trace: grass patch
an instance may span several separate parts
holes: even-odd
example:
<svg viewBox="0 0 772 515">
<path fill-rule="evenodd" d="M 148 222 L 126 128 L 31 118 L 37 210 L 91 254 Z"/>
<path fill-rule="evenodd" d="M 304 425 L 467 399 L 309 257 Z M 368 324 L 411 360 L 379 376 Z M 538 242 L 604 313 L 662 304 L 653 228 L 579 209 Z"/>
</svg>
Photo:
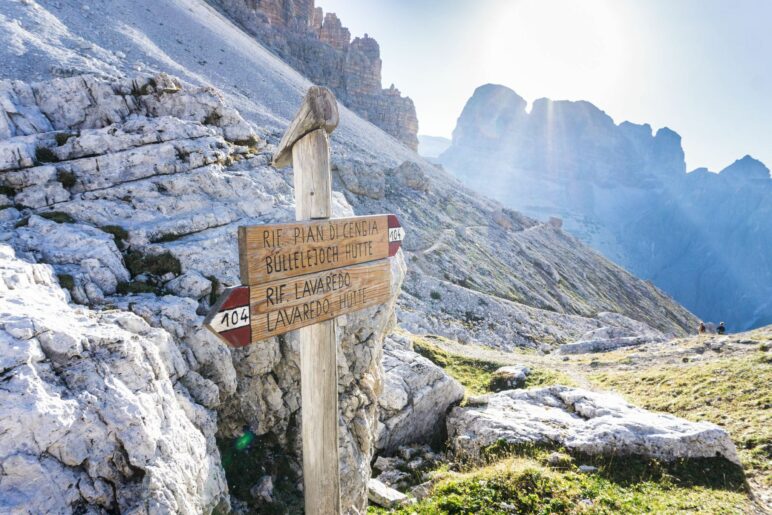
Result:
<svg viewBox="0 0 772 515">
<path fill-rule="evenodd" d="M 100 227 L 99 226 L 100 230 L 113 235 L 116 246 L 120 249 L 124 249 L 126 246 L 126 242 L 129 238 L 129 234 L 127 230 L 120 226 L 116 225 L 106 225 Z"/>
<path fill-rule="evenodd" d="M 139 281 L 132 281 L 130 282 L 119 282 L 116 288 L 116 292 L 121 295 L 151 293 L 158 295 L 160 293 L 160 289 L 150 284 Z"/>
<path fill-rule="evenodd" d="M 417 504 L 389 512 L 372 506 L 369 513 L 428 514 L 476 514 L 488 515 L 504 513 L 671 513 L 682 512 L 743 513 L 750 504 L 741 484 L 718 486 L 685 480 L 656 464 L 649 464 L 640 467 L 618 457 L 618 464 L 591 474 L 583 474 L 572 464 L 566 469 L 554 469 L 544 465 L 539 457 L 512 457 L 468 473 L 442 473 L 430 496 Z M 616 473 L 625 475 L 632 480 L 616 477 Z M 701 463 L 690 463 L 698 469 Z"/>
<path fill-rule="evenodd" d="M 478 395 L 490 392 L 489 387 L 494 372 L 503 365 L 501 364 L 478 359 L 469 358 L 450 353 L 433 344 L 421 338 L 415 338 L 413 341 L 414 349 L 417 353 L 428 359 L 445 370 L 450 375 L 460 382 L 467 389 L 467 394 Z"/>
<path fill-rule="evenodd" d="M 498 386 L 499 380 L 495 377 L 494 372 L 505 364 L 497 362 L 463 356 L 449 352 L 423 338 L 413 337 L 414 350 L 418 353 L 442 368 L 464 386 L 468 395 L 479 395 L 501 390 Z M 530 372 L 526 378 L 524 388 L 548 386 L 557 384 L 571 386 L 575 384 L 568 376 L 560 372 L 528 365 Z"/>
<path fill-rule="evenodd" d="M 185 236 L 185 234 L 167 233 L 151 239 L 151 243 L 164 243 L 176 241 L 180 239 Z"/>
<path fill-rule="evenodd" d="M 13 198 L 16 194 L 16 190 L 13 188 L 9 186 L 5 185 L 0 185 L 0 194 Z"/>
<path fill-rule="evenodd" d="M 129 251 L 124 257 L 125 263 L 132 276 L 144 274 L 148 274 L 156 276 L 162 276 L 170 272 L 178 276 L 181 272 L 181 265 L 178 259 L 168 251 L 154 255 L 145 254 L 139 251 Z"/>
<path fill-rule="evenodd" d="M 220 285 L 220 281 L 215 275 L 211 275 L 206 277 L 211 283 L 211 291 L 209 295 L 209 302 L 210 306 L 214 305 L 218 298 L 218 292 Z"/>
<path fill-rule="evenodd" d="M 632 402 L 648 409 L 670 413 L 694 421 L 708 421 L 726 428 L 737 446 L 739 455 L 749 477 L 757 478 L 768 487 L 772 486 L 772 391 L 772 356 L 762 350 L 744 357 L 723 359 L 705 363 L 691 362 L 679 365 L 658 366 L 639 371 L 611 372 L 592 374 L 589 379 L 602 387 L 615 390 L 629 398 Z"/>
<path fill-rule="evenodd" d="M 14 228 L 19 228 L 28 226 L 29 222 L 29 217 L 24 217 L 18 221 L 14 224 Z"/>
<path fill-rule="evenodd" d="M 436 300 L 441 300 L 442 296 L 441 296 L 440 292 L 433 290 L 430 293 L 430 295 L 431 299 Z"/>
<path fill-rule="evenodd" d="M 45 219 L 58 223 L 67 223 L 71 224 L 77 222 L 72 216 L 67 213 L 58 211 L 50 211 L 48 212 L 38 213 L 39 216 Z"/>
<path fill-rule="evenodd" d="M 257 436 L 249 430 L 239 437 L 231 439 L 218 438 L 217 442 L 221 455 L 222 463 L 231 495 L 248 504 L 252 513 L 276 514 L 303 513 L 303 494 L 294 487 L 299 478 L 291 467 L 286 452 L 274 437 L 269 435 Z M 270 475 L 276 479 L 271 503 L 257 503 L 249 491 L 265 475 Z"/>
<path fill-rule="evenodd" d="M 37 146 L 35 152 L 35 158 L 38 163 L 52 163 L 60 161 L 51 149 L 45 147 Z"/>
<path fill-rule="evenodd" d="M 65 145 L 70 138 L 74 135 L 70 133 L 60 132 L 62 133 L 57 133 L 55 136 L 55 140 L 57 144 L 57 146 L 61 146 Z"/>
<path fill-rule="evenodd" d="M 68 189 L 73 187 L 77 183 L 77 178 L 75 174 L 71 172 L 63 170 L 59 170 L 57 174 L 57 180 L 61 183 L 63 187 Z"/>
<path fill-rule="evenodd" d="M 65 289 L 72 291 L 75 286 L 74 280 L 72 275 L 68 274 L 57 274 L 57 276 L 60 286 Z"/>
</svg>

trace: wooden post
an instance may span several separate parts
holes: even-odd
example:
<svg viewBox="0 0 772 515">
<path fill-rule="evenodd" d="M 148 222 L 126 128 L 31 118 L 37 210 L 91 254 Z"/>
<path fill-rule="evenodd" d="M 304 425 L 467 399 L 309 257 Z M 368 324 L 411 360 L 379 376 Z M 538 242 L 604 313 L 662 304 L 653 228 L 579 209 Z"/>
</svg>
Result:
<svg viewBox="0 0 772 515">
<path fill-rule="evenodd" d="M 333 319 L 297 330 L 300 346 L 302 441 L 305 508 L 306 514 L 340 515 L 340 490 L 338 436 L 337 348 L 335 336 L 335 323 Z M 297 221 L 330 218 L 332 209 L 329 141 L 327 134 L 336 128 L 338 122 L 337 103 L 332 93 L 325 88 L 311 87 L 308 92 L 300 109 L 281 141 L 274 158 L 275 166 L 286 166 L 290 161 L 293 165 Z"/>
</svg>

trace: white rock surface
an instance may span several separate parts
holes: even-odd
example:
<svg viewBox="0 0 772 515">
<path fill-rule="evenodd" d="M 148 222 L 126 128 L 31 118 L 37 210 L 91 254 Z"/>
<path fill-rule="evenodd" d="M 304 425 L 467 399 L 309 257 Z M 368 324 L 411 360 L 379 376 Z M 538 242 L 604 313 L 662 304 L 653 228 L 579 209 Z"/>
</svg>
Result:
<svg viewBox="0 0 772 515">
<path fill-rule="evenodd" d="M 0 419 L 0 512 L 59 513 L 77 511 L 80 507 L 136 513 L 204 513 L 218 506 L 227 507 L 227 488 L 214 441 L 215 425 L 199 423 L 215 419 L 215 415 L 192 401 L 174 385 L 191 371 L 173 339 L 165 330 L 153 328 L 133 314 L 115 311 L 102 313 L 68 305 L 67 294 L 58 287 L 50 265 L 30 264 L 14 256 L 12 248 L 0 243 L 0 411 L 4 414 Z"/>
<path fill-rule="evenodd" d="M 370 501 L 384 508 L 391 508 L 400 506 L 409 502 L 408 497 L 404 494 L 387 486 L 377 479 L 370 479 L 368 482 L 368 497 Z"/>
<path fill-rule="evenodd" d="M 398 335 L 390 335 L 384 343 L 383 367 L 384 371 L 383 390 L 378 400 L 380 407 L 380 421 L 376 448 L 380 451 L 393 451 L 402 446 L 415 443 L 428 441 L 441 434 L 446 414 L 450 406 L 459 402 L 464 397 L 464 389 L 458 382 L 429 360 L 419 355 L 412 350 L 407 339 Z"/>
<path fill-rule="evenodd" d="M 635 346 L 651 343 L 658 343 L 668 341 L 667 336 L 643 323 L 628 319 L 621 315 L 613 313 L 599 313 L 597 319 L 608 325 L 586 332 L 577 341 L 559 346 L 558 352 L 562 354 L 574 354 L 598 352 L 605 352 L 624 347 Z"/>
<path fill-rule="evenodd" d="M 527 377 L 530 371 L 528 367 L 520 365 L 512 365 L 501 367 L 494 372 L 492 377 L 492 381 L 496 381 L 496 385 L 499 390 L 518 388 L 524 386 Z"/>
<path fill-rule="evenodd" d="M 617 395 L 593 392 L 560 386 L 539 389 L 506 391 L 490 395 L 485 405 L 453 409 L 448 417 L 447 423 L 450 447 L 457 457 L 464 459 L 478 459 L 484 448 L 500 441 L 516 444 L 527 443 L 559 444 L 570 450 L 595 455 L 637 455 L 664 460 L 721 456 L 735 463 L 739 463 L 734 445 L 726 431 L 716 425 L 704 422 L 692 422 L 669 415 L 650 412 L 630 405 Z"/>
<path fill-rule="evenodd" d="M 15 207 L 2 210 L 0 239 L 14 246 L 27 260 L 50 263 L 77 303 L 108 306 L 136 314 L 119 321 L 128 330 L 151 326 L 163 331 L 174 345 L 157 348 L 163 359 L 185 365 L 175 376 L 169 394 L 178 396 L 187 417 L 200 427 L 207 443 L 199 463 L 211 463 L 212 474 L 223 474 L 213 435 L 226 442 L 249 431 L 261 439 L 255 446 L 273 445 L 269 455 L 288 463 L 298 477 L 280 476 L 269 462 L 265 472 L 283 493 L 295 487 L 300 498 L 300 448 L 298 443 L 300 399 L 297 339 L 291 336 L 267 340 L 235 353 L 202 328 L 202 316 L 208 309 L 211 289 L 238 284 L 237 226 L 294 220 L 291 174 L 270 167 L 270 154 L 252 129 L 211 87 L 185 88 L 175 78 L 161 74 L 129 80 L 101 80 L 88 75 L 32 84 L 0 80 L 0 109 L 6 133 L 0 143 L 0 184 Z M 381 347 L 384 336 L 394 326 L 394 297 L 390 302 L 343 318 L 338 323 L 342 500 L 345 509 L 363 510 L 367 502 L 367 482 L 378 427 L 377 401 L 381 388 Z M 392 259 L 393 292 L 398 292 L 406 271 L 402 253 Z M 342 194 L 333 194 L 333 215 L 350 216 L 354 213 Z M 119 295 L 134 283 L 141 283 L 154 293 Z M 62 343 L 49 345 L 51 356 L 63 353 Z M 256 510 L 265 498 L 244 499 Z"/>
</svg>

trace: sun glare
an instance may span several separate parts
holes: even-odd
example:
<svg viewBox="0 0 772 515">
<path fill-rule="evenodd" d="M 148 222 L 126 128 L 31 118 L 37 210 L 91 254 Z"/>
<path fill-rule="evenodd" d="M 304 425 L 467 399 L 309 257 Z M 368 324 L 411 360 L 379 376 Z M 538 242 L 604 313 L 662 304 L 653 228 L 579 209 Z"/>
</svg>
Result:
<svg viewBox="0 0 772 515">
<path fill-rule="evenodd" d="M 484 31 L 483 71 L 487 81 L 507 84 L 529 100 L 544 96 L 555 98 L 590 98 L 611 93 L 617 80 L 624 72 L 627 60 L 626 39 L 620 31 L 621 4 L 601 1 L 577 2 L 562 0 L 520 0 L 501 2 L 501 7 L 492 14 Z"/>
</svg>

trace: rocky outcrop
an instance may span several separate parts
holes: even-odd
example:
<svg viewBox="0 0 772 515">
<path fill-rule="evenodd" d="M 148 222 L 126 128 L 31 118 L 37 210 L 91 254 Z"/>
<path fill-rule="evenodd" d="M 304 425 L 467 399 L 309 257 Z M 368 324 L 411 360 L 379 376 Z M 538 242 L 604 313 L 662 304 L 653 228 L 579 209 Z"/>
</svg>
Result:
<svg viewBox="0 0 772 515">
<path fill-rule="evenodd" d="M 445 415 L 451 406 L 461 401 L 464 395 L 464 389 L 459 383 L 430 361 L 414 352 L 409 338 L 394 334 L 388 337 L 384 344 L 383 367 L 384 371 L 383 390 L 378 400 L 380 408 L 380 421 L 376 448 L 382 452 L 394 452 L 400 447 L 411 444 L 431 441 L 442 437 Z"/>
<path fill-rule="evenodd" d="M 772 182 L 768 168 L 748 155 L 716 174 L 701 168 L 687 174 L 680 135 L 667 128 L 653 129 L 647 124 L 617 123 L 592 103 L 537 99 L 528 113 L 525 100 L 507 87 L 489 84 L 477 88 L 465 106 L 454 131 L 452 144 L 439 158 L 440 163 L 470 186 L 510 207 L 544 219 L 554 215 L 565 221 L 565 229 L 640 277 L 650 280 L 707 321 L 725 320 L 732 331 L 772 323 L 772 270 L 766 261 L 768 243 L 772 238 Z"/>
<path fill-rule="evenodd" d="M 691 422 L 669 415 L 653 413 L 630 405 L 617 395 L 593 392 L 560 386 L 539 389 L 505 391 L 490 395 L 483 404 L 452 410 L 447 420 L 450 447 L 457 457 L 463 460 L 479 460 L 489 446 L 526 444 L 559 445 L 571 451 L 591 455 L 635 455 L 666 461 L 684 458 L 711 458 L 719 456 L 739 464 L 735 447 L 726 431 L 716 425 L 704 422 Z"/>
<path fill-rule="evenodd" d="M 180 347 L 168 331 L 153 327 L 136 315 L 122 311 L 96 311 L 68 304 L 69 295 L 59 287 L 54 271 L 50 265 L 31 264 L 16 257 L 11 247 L 0 243 L 0 379 L 2 383 L 0 433 L 0 494 L 2 511 L 45 513 L 103 511 L 162 513 L 210 513 L 214 508 L 228 509 L 228 492 L 215 439 L 217 416 L 212 410 L 216 402 L 204 407 L 196 399 L 194 382 L 203 381 L 185 358 L 186 347 Z"/>
<path fill-rule="evenodd" d="M 574 354 L 598 352 L 605 352 L 624 347 L 636 346 L 651 343 L 657 343 L 666 341 L 667 337 L 659 331 L 653 329 L 646 325 L 636 321 L 630 320 L 613 313 L 600 313 L 597 318 L 609 324 L 583 334 L 577 341 L 560 346 L 559 350 L 560 354 Z"/>
<path fill-rule="evenodd" d="M 313 0 L 298 1 L 294 0 L 211 0 L 234 20 L 314 83 L 331 88 L 339 100 L 358 114 L 415 151 L 418 145 L 418 123 L 413 102 L 392 85 L 388 88 L 382 88 L 380 50 L 377 41 L 366 34 L 351 40 L 351 33 L 334 13 L 323 13 L 321 7 L 315 7 Z"/>
<path fill-rule="evenodd" d="M 1 116 L 5 138 L 0 141 L 0 182 L 8 206 L 0 212 L 3 239 L 28 262 L 47 262 L 48 283 L 57 280 L 76 302 L 114 311 L 86 316 L 51 342 L 51 354 L 34 355 L 58 389 L 50 395 L 84 399 L 67 405 L 72 417 L 45 423 L 59 437 L 68 430 L 51 428 L 87 412 L 85 391 L 106 391 L 119 414 L 100 408 L 127 428 L 109 437 L 110 419 L 102 429 L 83 429 L 61 443 L 79 453 L 62 457 L 64 467 L 81 467 L 84 459 L 108 481 L 125 482 L 131 493 L 112 494 L 104 483 L 82 480 L 83 497 L 63 479 L 50 487 L 75 503 L 114 509 L 156 502 L 162 511 L 200 512 L 227 500 L 223 472 L 237 504 L 248 500 L 253 510 L 266 505 L 286 509 L 289 497 L 302 504 L 299 431 L 300 399 L 297 340 L 291 336 L 270 339 L 233 352 L 202 328 L 203 315 L 225 286 L 238 284 L 237 226 L 293 220 L 292 190 L 285 178 L 269 165 L 271 155 L 248 123 L 211 88 L 185 88 L 173 77 L 162 75 L 108 82 L 87 76 L 36 83 L 0 81 Z M 396 296 L 387 304 L 338 318 L 341 468 L 343 507 L 361 512 L 367 503 L 367 482 L 378 428 L 377 401 L 382 387 L 381 344 L 393 325 Z M 140 337 L 101 328 L 90 344 L 78 336 L 89 317 L 126 325 Z M 29 338 L 51 321 L 27 302 L 27 319 L 19 318 L 30 330 L 13 337 Z M 401 253 L 392 260 L 393 291 L 398 292 L 406 270 Z M 9 455 L 27 452 L 20 445 L 31 438 L 8 439 L 7 432 L 0 440 Z M 43 402 L 27 406 L 22 420 L 43 420 L 46 416 Z M 254 479 L 239 472 L 239 463 L 254 460 L 261 455 Z M 343 196 L 334 195 L 335 216 L 353 215 Z M 26 368 L 12 364 L 6 373 L 12 382 L 25 381 Z M 79 450 L 91 436 L 106 443 L 88 455 Z M 56 381 L 54 372 L 69 375 L 69 392 Z M 8 402 L 20 405 L 25 390 L 17 389 Z M 16 483 L 0 481 L 3 499 Z M 18 472 L 20 481 L 35 471 L 32 457 L 27 472 Z M 50 316 L 66 311 L 65 294 L 59 290 L 62 306 Z M 37 453 L 54 452 L 53 441 Z M 123 476 L 108 470 L 113 461 Z M 214 437 L 228 459 L 221 459 Z M 38 292 L 36 302 L 45 302 L 45 294 Z M 68 481 L 82 472 L 69 470 Z M 269 495 L 266 476 L 275 488 Z M 185 491 L 176 495 L 172 482 Z M 161 409 L 145 413 L 149 404 Z M 50 337 L 40 335 L 41 347 Z M 135 376 L 123 371 L 137 367 Z"/>
</svg>

